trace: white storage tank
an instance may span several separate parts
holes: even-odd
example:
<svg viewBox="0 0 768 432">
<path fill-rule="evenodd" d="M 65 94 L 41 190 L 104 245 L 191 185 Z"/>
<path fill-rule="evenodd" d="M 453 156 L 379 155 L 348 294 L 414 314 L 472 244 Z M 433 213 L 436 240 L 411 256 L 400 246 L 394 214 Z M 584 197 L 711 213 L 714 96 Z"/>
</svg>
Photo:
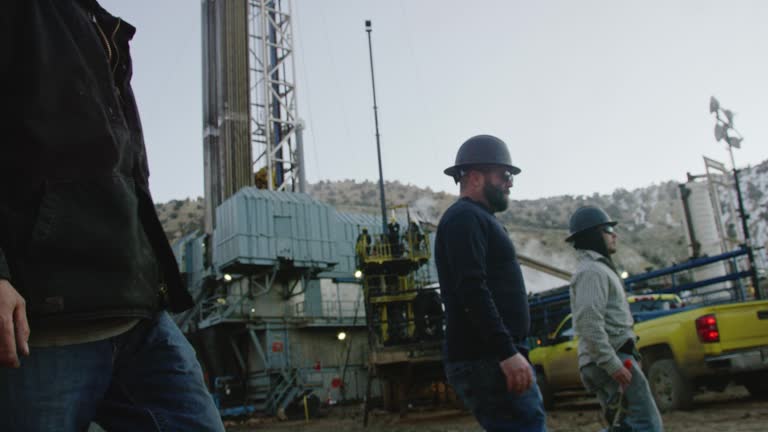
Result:
<svg viewBox="0 0 768 432">
<path fill-rule="evenodd" d="M 681 185 L 680 192 L 685 216 L 684 220 L 691 256 L 695 257 L 716 256 L 726 252 L 723 239 L 723 229 L 719 226 L 721 219 L 721 212 L 719 200 L 715 197 L 708 181 L 697 181 L 693 180 Z M 727 261 L 722 261 L 693 269 L 693 276 L 695 281 L 701 281 L 728 275 Z M 697 293 L 701 294 L 721 290 L 726 287 L 725 283 L 718 283 L 698 289 Z M 730 298 L 730 293 L 722 292 L 707 300 L 716 300 L 720 297 Z"/>
</svg>

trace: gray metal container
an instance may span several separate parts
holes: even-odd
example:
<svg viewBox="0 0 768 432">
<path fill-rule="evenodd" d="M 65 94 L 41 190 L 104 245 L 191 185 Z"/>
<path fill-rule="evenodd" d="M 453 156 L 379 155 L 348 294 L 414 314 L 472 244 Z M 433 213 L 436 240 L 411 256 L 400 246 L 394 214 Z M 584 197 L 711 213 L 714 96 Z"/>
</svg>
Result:
<svg viewBox="0 0 768 432">
<path fill-rule="evenodd" d="M 187 286 L 193 296 L 196 296 L 202 286 L 202 282 L 205 277 L 211 274 L 212 268 L 208 269 L 204 268 L 204 246 L 203 244 L 205 235 L 196 231 L 185 236 L 173 243 L 172 248 L 181 272 L 186 274 L 186 278 Z"/>
<path fill-rule="evenodd" d="M 184 236 L 176 240 L 171 246 L 173 252 L 177 262 L 180 272 L 188 272 L 188 261 L 192 257 L 188 257 L 186 253 L 187 249 L 187 244 L 194 239 L 199 236 L 199 232 L 195 231 Z"/>
<path fill-rule="evenodd" d="M 280 261 L 289 261 L 294 268 L 319 269 L 328 269 L 337 263 L 334 238 L 335 220 L 335 210 L 330 206 L 301 193 L 263 190 L 247 186 L 222 203 L 216 210 L 217 223 L 213 238 L 213 258 L 218 268 L 224 271 L 231 269 L 243 272 L 250 267 L 274 266 Z"/>
</svg>

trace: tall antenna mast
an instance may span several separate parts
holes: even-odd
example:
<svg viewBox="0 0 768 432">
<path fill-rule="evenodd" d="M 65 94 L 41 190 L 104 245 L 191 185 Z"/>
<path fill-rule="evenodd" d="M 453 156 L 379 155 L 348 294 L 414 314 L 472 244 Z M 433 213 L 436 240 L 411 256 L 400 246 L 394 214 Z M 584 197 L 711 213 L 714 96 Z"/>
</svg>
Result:
<svg viewBox="0 0 768 432">
<path fill-rule="evenodd" d="M 375 131 L 377 151 L 379 178 L 380 200 L 382 220 L 382 233 L 387 234 L 386 204 L 381 154 L 380 137 L 378 121 L 378 109 L 376 99 L 375 81 L 374 72 L 371 35 L 372 29 L 370 20 L 365 21 L 366 30 L 368 37 L 369 53 L 371 73 L 372 82 L 374 119 L 375 121 Z"/>
</svg>

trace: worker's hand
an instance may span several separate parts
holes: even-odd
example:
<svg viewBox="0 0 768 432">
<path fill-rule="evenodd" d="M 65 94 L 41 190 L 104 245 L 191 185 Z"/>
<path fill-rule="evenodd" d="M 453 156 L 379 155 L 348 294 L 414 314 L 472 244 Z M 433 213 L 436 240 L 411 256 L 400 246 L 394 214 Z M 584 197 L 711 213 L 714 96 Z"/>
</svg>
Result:
<svg viewBox="0 0 768 432">
<path fill-rule="evenodd" d="M 506 378 L 507 390 L 511 392 L 513 391 L 518 394 L 521 394 L 528 390 L 531 386 L 533 381 L 532 373 L 530 365 L 523 355 L 519 354 L 519 353 L 500 362 L 500 367 Z"/>
<path fill-rule="evenodd" d="M 30 332 L 27 320 L 26 312 L 25 301 L 8 280 L 0 279 L 0 367 L 20 367 L 19 357 L 18 359 L 19 354 L 29 356 L 28 340 Z"/>
<path fill-rule="evenodd" d="M 632 377 L 631 370 L 623 365 L 623 367 L 617 371 L 612 374 L 612 378 L 621 386 L 622 390 L 625 390 L 629 385 L 631 381 Z"/>
</svg>

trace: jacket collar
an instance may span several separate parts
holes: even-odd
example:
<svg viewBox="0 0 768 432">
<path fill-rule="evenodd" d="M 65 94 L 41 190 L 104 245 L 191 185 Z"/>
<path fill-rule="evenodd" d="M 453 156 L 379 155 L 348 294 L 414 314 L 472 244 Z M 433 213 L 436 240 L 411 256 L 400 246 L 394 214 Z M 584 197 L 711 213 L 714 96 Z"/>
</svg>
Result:
<svg viewBox="0 0 768 432">
<path fill-rule="evenodd" d="M 99 23 L 100 25 L 105 26 L 110 29 L 115 29 L 118 20 L 119 19 L 106 10 L 95 0 L 73 0 L 77 3 L 88 13 L 93 15 Z M 136 30 L 134 26 L 120 18 L 121 24 L 119 32 L 124 41 L 130 41 L 135 34 Z"/>
<path fill-rule="evenodd" d="M 577 257 L 580 261 L 584 260 L 599 261 L 605 260 L 605 257 L 599 253 L 595 251 L 586 249 L 577 249 Z"/>
<path fill-rule="evenodd" d="M 601 254 L 595 251 L 586 249 L 577 249 L 577 258 L 579 262 L 588 261 L 597 261 L 602 263 L 609 267 L 612 271 L 618 275 L 618 273 L 612 260 L 607 258 Z"/>
<path fill-rule="evenodd" d="M 486 212 L 491 215 L 493 215 L 493 212 L 487 207 L 483 204 L 479 202 L 474 200 L 468 196 L 464 196 L 459 199 L 461 201 L 465 201 L 475 205 L 480 208 L 484 210 Z"/>
<path fill-rule="evenodd" d="M 108 14 L 99 3 L 95 0 L 76 0 L 76 2 L 80 4 L 83 8 L 90 12 L 97 14 Z"/>
</svg>

